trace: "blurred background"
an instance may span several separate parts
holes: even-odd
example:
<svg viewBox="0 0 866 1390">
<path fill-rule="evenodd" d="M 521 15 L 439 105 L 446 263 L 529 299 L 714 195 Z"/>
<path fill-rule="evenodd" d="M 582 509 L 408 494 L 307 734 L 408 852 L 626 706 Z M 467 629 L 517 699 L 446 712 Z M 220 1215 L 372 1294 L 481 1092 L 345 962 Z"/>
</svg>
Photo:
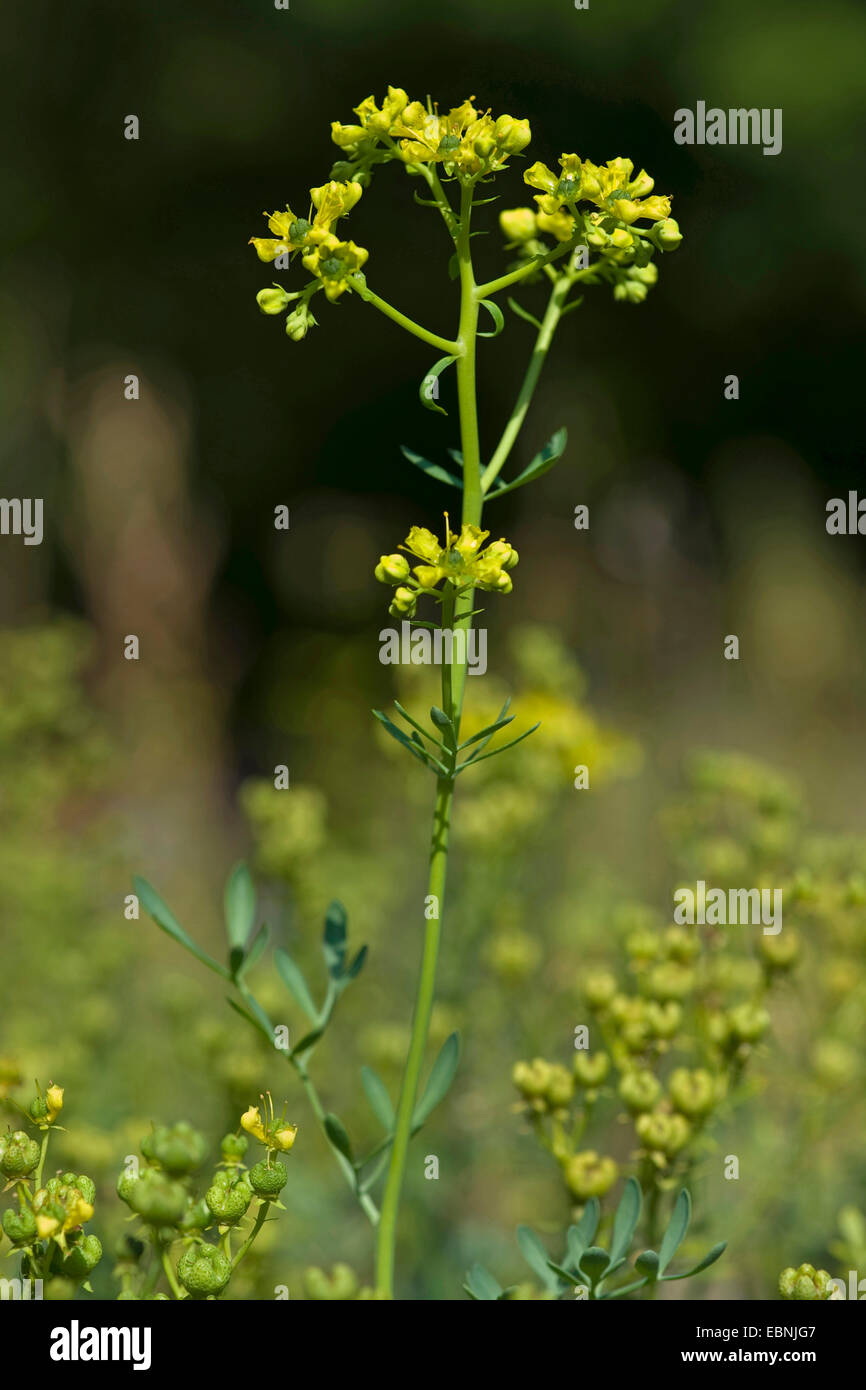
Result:
<svg viewBox="0 0 866 1390">
<path fill-rule="evenodd" d="M 802 913 L 804 960 L 773 1003 L 774 1027 L 754 1060 L 754 1093 L 719 1121 L 719 1153 L 695 1171 L 702 1240 L 732 1239 L 731 1252 L 699 1289 L 712 1297 L 771 1297 L 779 1268 L 805 1260 L 848 1269 L 831 1251 L 841 1210 L 863 1208 L 863 911 L 857 896 L 866 861 L 862 539 L 825 533 L 826 501 L 861 486 L 862 189 L 855 169 L 866 106 L 861 73 L 866 14 L 852 2 L 617 0 L 578 11 L 566 0 L 445 0 L 419 13 L 382 0 L 294 0 L 285 12 L 262 0 L 59 7 L 34 0 L 4 25 L 4 205 L 0 294 L 2 495 L 45 498 L 45 543 L 0 537 L 0 883 L 3 904 L 0 1050 L 11 1068 L 67 1086 L 66 1156 L 100 1178 L 96 1230 L 122 1230 L 113 1178 L 151 1122 L 190 1118 L 217 1140 L 267 1084 L 300 1125 L 285 1216 L 238 1294 L 260 1297 L 307 1265 L 345 1259 L 370 1278 L 369 1241 L 291 1073 L 248 1036 L 219 989 L 148 922 L 123 919 L 132 873 L 144 873 L 202 944 L 219 951 L 222 882 L 238 857 L 254 863 L 274 934 L 315 975 L 323 911 L 336 896 L 371 958 L 316 1060 L 328 1100 L 354 1130 L 376 1137 L 357 1084 L 360 1064 L 375 1064 L 396 1093 L 418 951 L 432 785 L 378 738 L 369 710 L 397 698 L 430 702 L 423 677 L 378 663 L 387 597 L 371 569 L 416 524 L 440 528 L 444 492 L 403 461 L 401 443 L 440 461 L 458 441 L 453 385 L 442 378 L 447 417 L 421 410 L 417 390 L 434 354 L 358 301 L 316 307 L 320 325 L 299 345 L 256 310 L 255 293 L 274 278 L 247 245 L 267 208 L 300 207 L 337 158 L 329 123 L 390 83 L 449 108 L 466 98 L 532 121 L 531 159 L 629 157 L 671 195 L 685 240 L 643 306 L 620 305 L 598 287 L 563 325 L 510 468 L 512 475 L 564 424 L 569 450 L 543 482 L 490 506 L 490 524 L 521 551 L 512 598 L 488 604 L 490 676 L 468 685 L 477 716 L 512 692 L 520 723 L 546 720 L 536 742 L 458 797 L 455 857 L 433 1042 L 460 1028 L 465 1058 L 454 1090 L 412 1152 L 401 1249 L 404 1291 L 421 1298 L 458 1297 L 461 1272 L 479 1257 L 506 1279 L 522 1277 L 511 1231 L 520 1220 L 552 1233 L 568 1216 L 556 1170 L 513 1110 L 512 1063 L 539 1054 L 568 1063 L 586 967 L 627 971 L 618 924 L 636 900 L 667 919 L 679 872 L 745 885 L 750 866 L 818 884 Z M 373 289 L 443 334 L 457 312 L 441 224 L 394 166 L 380 173 L 350 220 Z M 697 104 L 784 109 L 783 151 L 674 144 L 674 110 Z M 524 371 L 532 330 L 513 317 L 479 359 L 483 441 L 495 443 Z M 784 784 L 782 829 L 769 850 L 750 817 L 769 815 L 761 788 Z M 260 999 L 301 1028 L 265 959 L 255 977 Z M 476 242 L 482 275 L 505 266 L 492 207 L 489 237 Z M 529 202 L 517 161 L 497 187 L 504 208 Z M 694 749 L 714 751 L 711 792 L 689 770 Z M 627 1159 L 614 1118 L 594 1143 Z M 725 1153 L 741 1155 L 740 1183 L 720 1178 Z M 290 767 L 292 792 L 273 791 L 274 765 Z M 697 855 L 688 796 L 703 797 Z M 440 1156 L 440 1182 L 424 1182 L 422 1157 Z M 571 789 L 577 763 L 591 766 L 590 791 Z M 125 635 L 140 637 L 140 661 L 122 660 Z M 740 661 L 723 660 L 725 635 L 739 635 Z M 290 507 L 290 531 L 273 530 L 276 505 Z M 573 529 L 577 504 L 590 506 L 590 531 Z M 124 399 L 127 375 L 140 377 L 140 399 Z M 123 138 L 127 115 L 139 117 L 140 139 Z M 724 399 L 727 375 L 739 376 L 739 400 Z M 111 1297 L 110 1258 L 96 1288 Z"/>
</svg>

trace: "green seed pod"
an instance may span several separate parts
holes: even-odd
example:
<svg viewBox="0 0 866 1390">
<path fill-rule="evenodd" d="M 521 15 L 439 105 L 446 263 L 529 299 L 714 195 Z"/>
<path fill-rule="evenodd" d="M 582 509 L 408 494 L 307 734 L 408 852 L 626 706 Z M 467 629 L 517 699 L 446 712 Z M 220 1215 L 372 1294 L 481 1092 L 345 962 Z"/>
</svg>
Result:
<svg viewBox="0 0 866 1390">
<path fill-rule="evenodd" d="M 29 1245 L 36 1238 L 37 1230 L 36 1220 L 29 1208 L 22 1208 L 19 1212 L 9 1209 L 4 1211 L 2 1221 L 3 1229 L 14 1245 L 23 1246 Z"/>
<path fill-rule="evenodd" d="M 206 1193 L 205 1201 L 210 1211 L 219 1222 L 225 1225 L 234 1225 L 247 1213 L 252 1197 L 252 1191 L 245 1178 L 239 1178 L 229 1187 L 215 1183 Z"/>
<path fill-rule="evenodd" d="M 76 1293 L 76 1285 L 72 1280 L 62 1277 L 54 1277 L 45 1284 L 43 1290 L 43 1298 L 47 1301 L 68 1301 L 74 1298 Z"/>
<path fill-rule="evenodd" d="M 688 1118 L 698 1118 L 708 1115 L 714 1108 L 718 1099 L 716 1084 L 711 1074 L 705 1069 L 690 1070 L 686 1068 L 677 1068 L 672 1074 L 669 1081 L 669 1094 L 675 1108 Z"/>
<path fill-rule="evenodd" d="M 117 1195 L 125 1202 L 129 1204 L 132 1192 L 138 1180 L 137 1176 L 133 1173 L 125 1170 L 119 1175 L 116 1186 Z"/>
<path fill-rule="evenodd" d="M 280 1161 L 275 1159 L 270 1165 L 265 1161 L 258 1162 L 249 1172 L 247 1176 L 250 1186 L 255 1193 L 263 1198 L 270 1199 L 277 1196 L 288 1180 L 288 1174 L 286 1168 Z"/>
<path fill-rule="evenodd" d="M 558 1064 L 552 1064 L 547 1084 L 545 1088 L 544 1098 L 552 1109 L 561 1109 L 568 1106 L 573 1096 L 574 1090 L 574 1080 L 565 1067 Z"/>
<path fill-rule="evenodd" d="M 644 1069 L 630 1071 L 623 1075 L 619 1088 L 619 1095 L 631 1113 L 640 1113 L 652 1110 L 661 1095 L 661 1084 L 652 1072 Z"/>
<path fill-rule="evenodd" d="M 583 1087 L 597 1087 L 604 1081 L 608 1074 L 610 1067 L 610 1059 L 606 1053 L 590 1053 L 583 1051 L 579 1051 L 575 1054 L 574 1063 L 574 1072 L 577 1084 Z"/>
<path fill-rule="evenodd" d="M 618 1175 L 618 1166 L 612 1158 L 599 1156 L 594 1150 L 577 1153 L 563 1163 L 563 1175 L 570 1190 L 579 1201 L 584 1202 L 593 1196 L 598 1197 L 604 1196 L 616 1182 Z"/>
<path fill-rule="evenodd" d="M 188 1123 L 182 1121 L 170 1127 L 159 1127 L 141 1143 L 142 1153 L 172 1176 L 186 1176 L 200 1168 L 207 1154 L 207 1140 Z"/>
<path fill-rule="evenodd" d="M 187 1194 L 182 1186 L 156 1170 L 147 1170 L 134 1184 L 128 1199 L 129 1205 L 148 1224 L 156 1226 L 173 1226 L 181 1219 L 187 1204 Z"/>
<path fill-rule="evenodd" d="M 227 1134 L 221 1142 L 221 1154 L 223 1162 L 229 1164 L 239 1164 L 245 1156 L 249 1145 L 249 1141 L 246 1135 Z"/>
<path fill-rule="evenodd" d="M 23 1131 L 16 1131 L 6 1138 L 0 1158 L 0 1170 L 8 1178 L 12 1179 L 27 1176 L 35 1169 L 39 1162 L 40 1146 Z"/>
<path fill-rule="evenodd" d="M 826 1270 L 816 1270 L 811 1264 L 805 1263 L 796 1269 L 790 1267 L 783 1270 L 779 1278 L 779 1293 L 784 1300 L 806 1301 L 827 1301 L 833 1293 L 831 1277 Z"/>
<path fill-rule="evenodd" d="M 190 1200 L 189 1205 L 178 1223 L 178 1228 L 182 1233 L 189 1234 L 206 1229 L 213 1224 L 213 1214 L 205 1199 L 194 1202 Z"/>
<path fill-rule="evenodd" d="M 227 1285 L 231 1276 L 231 1263 L 216 1247 L 206 1244 L 197 1244 L 192 1246 L 181 1256 L 177 1266 L 177 1278 L 193 1298 L 204 1298 L 221 1292 Z"/>
<path fill-rule="evenodd" d="M 771 1022 L 769 1012 L 760 1006 L 749 1003 L 744 1003 L 731 1010 L 728 1015 L 728 1020 L 731 1033 L 737 1041 L 751 1043 L 758 1041 L 767 1031 Z"/>
<path fill-rule="evenodd" d="M 37 1123 L 41 1123 L 47 1118 L 48 1112 L 48 1107 L 45 1100 L 42 1096 L 36 1096 L 28 1108 L 31 1118 Z"/>
<path fill-rule="evenodd" d="M 86 1175 L 68 1172 L 63 1174 L 60 1181 L 65 1187 L 78 1190 L 86 1202 L 93 1205 L 96 1193 L 95 1183 Z"/>
<path fill-rule="evenodd" d="M 586 1000 L 590 1007 L 597 1011 L 602 1011 L 607 1008 L 617 993 L 617 985 L 614 976 L 606 972 L 599 972 L 588 977 L 585 986 L 585 994 Z"/>
<path fill-rule="evenodd" d="M 62 1273 L 67 1277 L 79 1280 L 86 1279 L 102 1258 L 102 1247 L 98 1238 L 94 1235 L 86 1235 L 81 1238 L 69 1251 L 62 1263 Z"/>
</svg>

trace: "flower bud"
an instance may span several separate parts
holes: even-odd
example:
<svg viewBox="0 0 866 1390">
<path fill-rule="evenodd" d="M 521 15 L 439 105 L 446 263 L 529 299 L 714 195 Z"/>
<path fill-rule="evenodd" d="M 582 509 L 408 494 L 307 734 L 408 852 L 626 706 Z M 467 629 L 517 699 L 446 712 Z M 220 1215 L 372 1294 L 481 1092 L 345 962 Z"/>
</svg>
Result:
<svg viewBox="0 0 866 1390">
<path fill-rule="evenodd" d="M 330 1278 L 321 1268 L 310 1267 L 304 1272 L 303 1279 L 304 1288 L 307 1298 L 313 1301 L 349 1301 L 355 1299 L 359 1289 L 358 1279 L 351 1267 L 344 1263 L 339 1263 L 332 1267 Z"/>
<path fill-rule="evenodd" d="M 592 1196 L 599 1197 L 604 1196 L 616 1182 L 618 1175 L 618 1166 L 612 1158 L 606 1157 L 600 1158 L 595 1151 L 590 1150 L 575 1154 L 563 1163 L 563 1174 L 566 1183 L 573 1195 L 581 1202 L 588 1201 Z"/>
<path fill-rule="evenodd" d="M 249 1141 L 246 1135 L 227 1134 L 221 1142 L 221 1156 L 224 1163 L 235 1165 L 241 1163 L 249 1147 Z"/>
<path fill-rule="evenodd" d="M 177 1278 L 190 1295 L 195 1298 L 203 1298 L 220 1293 L 228 1283 L 231 1276 L 231 1264 L 227 1257 L 215 1247 L 207 1244 L 194 1244 L 181 1256 L 177 1266 Z"/>
<path fill-rule="evenodd" d="M 512 1073 L 512 1081 L 515 1086 L 526 1099 L 539 1099 L 544 1095 L 550 1080 L 551 1066 L 544 1059 L 536 1058 L 531 1063 L 519 1062 L 514 1066 Z"/>
<path fill-rule="evenodd" d="M 288 1174 L 284 1165 L 279 1160 L 274 1160 L 270 1165 L 265 1161 L 258 1162 L 249 1172 L 247 1177 L 252 1190 L 259 1196 L 269 1200 L 277 1196 L 288 1180 Z"/>
<path fill-rule="evenodd" d="M 415 592 L 407 587 L 398 587 L 395 592 L 388 611 L 394 617 L 411 617 L 415 615 L 417 601 Z"/>
<path fill-rule="evenodd" d="M 670 1114 L 663 1111 L 656 1111 L 639 1115 L 635 1123 L 635 1128 L 639 1138 L 648 1150 L 660 1152 L 665 1158 L 671 1159 L 685 1146 L 691 1135 L 691 1129 L 687 1120 L 681 1115 L 676 1113 Z"/>
<path fill-rule="evenodd" d="M 571 1074 L 562 1065 L 554 1064 L 550 1067 L 548 1080 L 545 1088 L 544 1097 L 552 1109 L 563 1109 L 568 1105 L 572 1098 L 574 1090 L 574 1083 Z"/>
<path fill-rule="evenodd" d="M 780 972 L 791 969 L 799 959 L 801 951 L 800 936 L 790 928 L 777 935 L 761 935 L 759 939 L 759 952 L 765 964 L 771 972 L 776 971 Z"/>
<path fill-rule="evenodd" d="M 157 1164 L 172 1176 L 186 1176 L 200 1168 L 207 1154 L 207 1140 L 187 1122 L 182 1121 L 172 1126 L 159 1126 L 141 1141 L 141 1151 L 148 1160 Z"/>
<path fill-rule="evenodd" d="M 663 252 L 668 252 L 677 249 L 682 242 L 683 236 L 675 219 L 667 217 L 656 224 L 654 240 Z"/>
<path fill-rule="evenodd" d="M 302 301 L 286 319 L 286 334 L 294 341 L 300 341 L 304 338 L 311 327 L 315 326 L 317 322 L 306 302 Z"/>
<path fill-rule="evenodd" d="M 410 566 L 406 557 L 397 553 L 393 554 L 380 556 L 380 561 L 375 570 L 375 576 L 380 582 L 395 585 L 402 584 L 410 575 Z"/>
<path fill-rule="evenodd" d="M 9 1179 L 25 1177 L 35 1169 L 39 1161 L 40 1145 L 24 1131 L 16 1131 L 0 1140 L 0 1171 Z"/>
<path fill-rule="evenodd" d="M 497 144 L 505 153 L 512 154 L 520 152 L 531 142 L 531 129 L 529 121 L 524 119 L 516 119 L 508 115 L 502 115 L 497 119 L 494 129 L 494 133 Z"/>
<path fill-rule="evenodd" d="M 256 301 L 263 314 L 270 315 L 276 315 L 282 312 L 290 301 L 290 296 L 283 288 L 277 285 L 261 289 L 256 296 Z"/>
<path fill-rule="evenodd" d="M 536 215 L 530 208 L 518 208 L 501 212 L 499 217 L 500 227 L 507 240 L 513 243 L 521 243 L 531 240 L 536 234 Z"/>
<path fill-rule="evenodd" d="M 645 1008 L 645 1019 L 651 1035 L 656 1039 L 668 1040 L 674 1037 L 680 1026 L 682 1019 L 682 1006 L 672 1000 L 660 1005 L 657 1001 L 648 1001 Z"/>
<path fill-rule="evenodd" d="M 743 1003 L 730 1011 L 727 1017 L 731 1034 L 739 1042 L 753 1043 L 759 1040 L 767 1031 L 771 1022 L 769 1013 L 761 1006 L 749 1003 Z"/>
</svg>

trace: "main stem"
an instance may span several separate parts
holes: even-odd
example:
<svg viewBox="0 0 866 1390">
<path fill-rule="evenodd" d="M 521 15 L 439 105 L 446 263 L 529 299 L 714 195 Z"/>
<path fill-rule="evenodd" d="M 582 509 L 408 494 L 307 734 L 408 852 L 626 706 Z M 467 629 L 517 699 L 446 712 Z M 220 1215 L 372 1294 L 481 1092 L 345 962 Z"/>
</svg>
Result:
<svg viewBox="0 0 866 1390">
<path fill-rule="evenodd" d="M 449 834 L 454 788 L 453 777 L 438 779 L 432 829 L 424 942 L 413 1017 L 411 1036 L 396 1118 L 393 1143 L 379 1221 L 376 1258 L 376 1283 L 379 1293 L 391 1299 L 394 1295 L 394 1270 L 398 1214 L 412 1124 L 434 1000 L 437 963 L 442 926 L 448 859 Z M 470 251 L 471 185 L 462 187 L 457 248 L 461 293 L 458 341 L 460 352 L 456 364 L 464 479 L 462 524 L 479 525 L 483 506 L 480 472 L 480 455 L 475 376 L 478 304 Z M 467 670 L 465 660 L 442 668 L 443 707 L 458 737 Z M 473 603 L 472 590 L 450 597 L 446 588 L 442 610 L 442 627 L 470 626 Z"/>
</svg>

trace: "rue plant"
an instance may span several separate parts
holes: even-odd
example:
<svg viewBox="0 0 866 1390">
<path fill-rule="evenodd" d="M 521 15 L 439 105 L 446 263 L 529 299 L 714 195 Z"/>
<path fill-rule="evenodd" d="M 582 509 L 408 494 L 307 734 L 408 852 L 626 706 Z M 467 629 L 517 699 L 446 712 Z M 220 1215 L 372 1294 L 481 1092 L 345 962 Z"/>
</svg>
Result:
<svg viewBox="0 0 866 1390">
<path fill-rule="evenodd" d="M 433 102 L 410 101 L 406 91 L 391 87 L 380 105 L 371 96 L 359 104 L 352 123 L 333 122 L 332 137 L 342 153 L 325 184 L 311 188 L 302 210 L 266 213 L 270 236 L 250 239 L 260 260 L 301 275 L 292 289 L 276 282 L 258 292 L 258 305 L 265 315 L 283 315 L 289 339 L 300 342 L 316 324 L 313 308 L 355 297 L 440 354 L 423 378 L 419 394 L 424 407 L 445 413 L 438 401 L 440 377 L 455 369 L 460 432 L 448 468 L 410 447 L 402 450 L 408 462 L 458 494 L 441 527 L 411 526 L 401 547 L 379 559 L 375 577 L 393 589 L 390 612 L 453 638 L 442 668 L 441 700 L 424 720 L 397 703 L 395 718 L 376 710 L 376 718 L 405 751 L 434 776 L 435 788 L 422 949 L 410 1040 L 397 1104 L 372 1069 L 363 1069 L 363 1086 L 384 1136 L 359 1158 L 343 1123 L 323 1105 L 310 1074 L 310 1061 L 342 994 L 364 966 L 364 949 L 347 962 L 345 912 L 336 904 L 329 911 L 324 943 L 328 976 L 325 996 L 317 1003 L 296 964 L 282 951 L 275 957 L 281 978 L 312 1026 L 299 1042 L 281 1049 L 298 1075 L 348 1184 L 376 1230 L 375 1280 L 379 1297 L 393 1297 L 398 1217 L 409 1142 L 450 1086 L 459 1057 L 456 1034 L 446 1041 L 419 1099 L 443 923 L 452 808 L 457 779 L 530 735 L 536 725 L 503 742 L 493 740 L 514 721 L 507 700 L 496 718 L 468 738 L 463 733 L 467 635 L 477 614 L 475 594 L 509 594 L 519 556 L 513 544 L 482 527 L 484 505 L 543 476 L 566 450 L 566 431 L 559 428 L 525 468 L 506 481 L 503 474 L 526 417 L 560 320 L 580 306 L 583 287 L 608 286 L 618 302 L 640 304 L 658 277 L 655 254 L 675 250 L 682 238 L 667 196 L 655 194 L 652 176 L 620 156 L 598 165 L 573 153 L 525 165 L 522 182 L 533 191 L 529 202 L 498 215 L 508 260 L 489 280 L 478 275 L 473 257 L 477 210 L 495 200 L 490 187 L 525 157 L 532 137 L 528 121 L 483 110 L 470 99 L 442 114 Z M 433 211 L 443 224 L 443 276 L 457 283 L 456 323 L 451 337 L 434 331 L 378 294 L 368 279 L 369 251 L 344 235 L 341 227 L 385 165 L 396 165 L 415 185 L 414 200 Z M 276 1028 L 249 990 L 246 975 L 267 945 L 267 933 L 254 931 L 254 896 L 248 874 L 240 868 L 230 880 L 227 902 L 229 963 L 216 963 L 196 946 L 149 884 L 136 884 L 143 905 L 174 938 L 235 987 L 234 1006 L 273 1043 Z M 496 337 L 506 328 L 502 297 L 517 320 L 535 330 L 523 381 L 499 439 L 491 449 L 481 444 L 475 361 L 481 340 Z M 536 311 L 506 291 L 546 289 L 546 303 Z M 384 1181 L 380 1204 L 374 1191 Z"/>
</svg>

